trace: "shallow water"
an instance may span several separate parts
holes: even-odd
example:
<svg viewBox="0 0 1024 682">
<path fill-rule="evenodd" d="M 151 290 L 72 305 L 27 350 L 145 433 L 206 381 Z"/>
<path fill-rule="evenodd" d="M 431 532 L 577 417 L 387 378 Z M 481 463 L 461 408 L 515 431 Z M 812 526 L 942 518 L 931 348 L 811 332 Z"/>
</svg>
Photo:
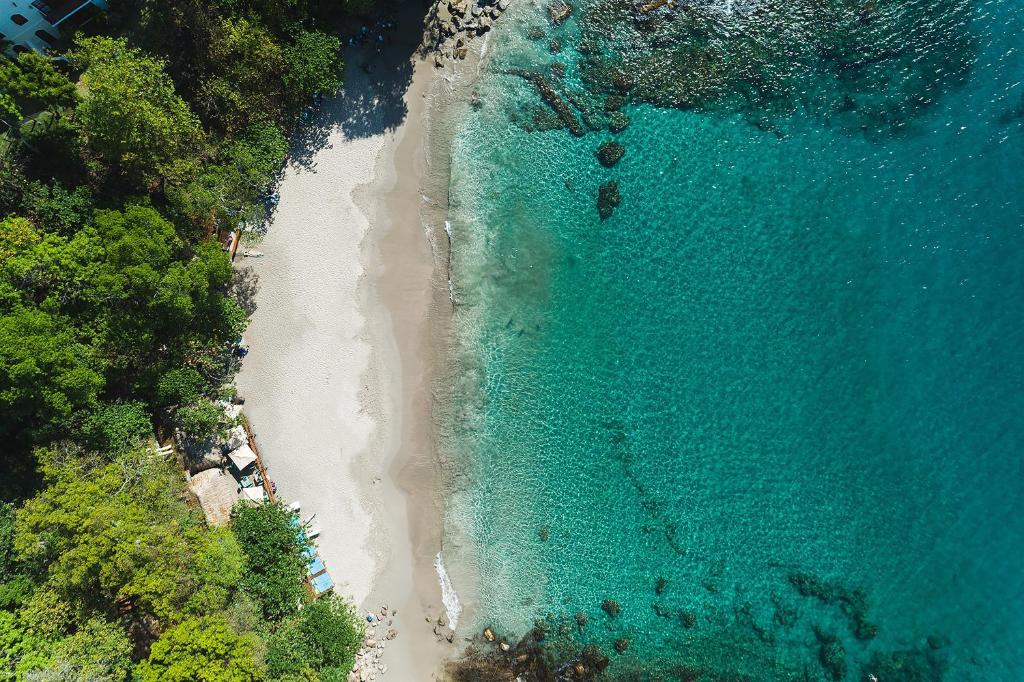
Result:
<svg viewBox="0 0 1024 682">
<path fill-rule="evenodd" d="M 727 79 L 704 101 L 658 101 L 666 83 L 644 81 L 645 54 L 667 43 L 642 44 L 631 31 L 610 31 L 598 54 L 619 48 L 634 76 L 624 132 L 551 130 L 553 110 L 517 68 L 543 74 L 581 122 L 607 123 L 579 48 L 594 49 L 593 21 L 610 21 L 596 3 L 582 3 L 564 25 L 552 26 L 543 7 L 520 5 L 494 36 L 478 99 L 456 139 L 451 192 L 458 369 L 446 445 L 459 474 L 449 504 L 445 556 L 456 585 L 477 573 L 469 628 L 491 623 L 504 633 L 523 633 L 538 618 L 589 617 L 572 635 L 610 651 L 616 638 L 631 642 L 608 671 L 665 669 L 672 664 L 763 679 L 826 679 L 821 646 L 834 635 L 845 651 L 848 680 L 891 669 L 875 656 L 916 649 L 898 675 L 917 665 L 923 679 L 1024 680 L 1023 492 L 1024 325 L 1020 314 L 1024 282 L 1024 14 L 1019 0 L 971 4 L 922 5 L 921 22 L 901 14 L 899 31 L 871 30 L 914 53 L 856 48 L 872 55 L 870 73 L 814 62 L 818 47 L 793 60 L 806 67 L 779 75 L 774 54 L 755 56 L 771 85 L 752 98 Z M 716 22 L 719 58 L 754 61 L 749 45 L 772 35 L 755 13 Z M 609 179 L 617 182 L 623 201 L 606 221 L 597 217 L 597 189 Z M 624 158 L 609 170 L 594 157 L 598 145 L 613 138 L 626 147 Z M 824 599 L 813 595 L 797 576 L 816 576 Z M 606 598 L 622 605 L 614 619 L 600 609 Z M 893 20 L 880 1 L 877 22 Z"/>
</svg>

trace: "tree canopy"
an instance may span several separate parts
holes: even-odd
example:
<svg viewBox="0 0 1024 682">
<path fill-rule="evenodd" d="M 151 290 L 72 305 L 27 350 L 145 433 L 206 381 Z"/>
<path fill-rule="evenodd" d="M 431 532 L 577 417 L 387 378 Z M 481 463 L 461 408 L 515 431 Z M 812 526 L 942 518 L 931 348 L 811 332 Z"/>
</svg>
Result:
<svg viewBox="0 0 1024 682">
<path fill-rule="evenodd" d="M 210 528 L 195 504 L 176 460 L 159 455 L 154 435 L 180 431 L 188 441 L 232 425 L 223 407 L 238 360 L 233 351 L 247 319 L 231 292 L 232 266 L 221 244 L 228 231 L 259 225 L 268 218 L 268 196 L 282 168 L 291 134 L 316 93 L 331 93 L 340 86 L 341 44 L 326 22 L 340 22 L 336 5 L 305 0 L 139 0 L 97 17 L 67 51 L 0 57 L 0 443 L 0 680 L 181 680 L 344 679 L 363 632 L 350 606 L 335 597 L 310 604 L 303 543 L 280 505 L 241 506 L 228 527 Z M 291 632 L 299 639 L 286 665 L 278 651 Z"/>
<path fill-rule="evenodd" d="M 73 55 L 74 62 L 84 70 L 81 77 L 84 95 L 76 110 L 84 143 L 104 169 L 122 173 L 132 180 L 146 182 L 161 178 L 170 172 L 175 161 L 185 160 L 200 149 L 203 143 L 202 129 L 197 118 L 175 91 L 174 83 L 165 71 L 163 62 L 127 45 L 126 39 L 97 36 L 80 40 Z"/>
</svg>

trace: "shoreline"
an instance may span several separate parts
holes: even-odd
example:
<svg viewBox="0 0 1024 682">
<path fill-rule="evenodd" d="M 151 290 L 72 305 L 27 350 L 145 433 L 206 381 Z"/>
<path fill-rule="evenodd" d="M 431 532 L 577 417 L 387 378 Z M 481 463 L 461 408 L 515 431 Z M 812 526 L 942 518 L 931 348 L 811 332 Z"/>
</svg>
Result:
<svg viewBox="0 0 1024 682">
<path fill-rule="evenodd" d="M 256 275 L 255 306 L 246 335 L 251 349 L 236 380 L 270 473 L 286 503 L 301 501 L 303 518 L 316 514 L 313 524 L 323 530 L 316 542 L 339 594 L 352 600 L 362 613 L 389 613 L 379 628 L 368 627 L 367 637 L 383 642 L 391 627 L 398 631 L 383 650 L 379 661 L 396 680 L 438 678 L 444 661 L 459 654 L 461 643 L 447 624 L 435 562 L 443 537 L 442 469 L 435 425 L 435 389 L 448 370 L 452 314 L 448 283 L 448 245 L 443 233 L 448 205 L 448 154 L 462 88 L 476 78 L 467 62 L 436 70 L 406 43 L 388 47 L 382 56 L 348 50 L 345 90 L 317 110 L 311 144 L 304 148 L 301 137 L 280 183 L 280 204 L 259 247 L 265 258 L 236 260 L 236 268 Z M 386 66 L 394 60 L 396 76 Z"/>
</svg>

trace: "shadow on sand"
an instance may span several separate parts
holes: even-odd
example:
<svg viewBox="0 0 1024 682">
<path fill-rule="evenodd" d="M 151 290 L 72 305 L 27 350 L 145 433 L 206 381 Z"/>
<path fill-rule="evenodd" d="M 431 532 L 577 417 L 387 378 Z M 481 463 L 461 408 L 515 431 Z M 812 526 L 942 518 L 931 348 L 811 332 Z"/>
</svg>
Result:
<svg viewBox="0 0 1024 682">
<path fill-rule="evenodd" d="M 426 5 L 423 0 L 406 0 L 397 4 L 386 17 L 395 23 L 395 29 L 379 32 L 386 40 L 381 49 L 377 49 L 375 19 L 366 19 L 363 23 L 368 29 L 369 38 L 364 45 L 349 45 L 345 50 L 345 73 L 343 89 L 339 94 L 304 112 L 293 139 L 289 162 L 302 169 L 315 170 L 314 154 L 326 145 L 331 131 L 339 128 L 349 139 L 374 136 L 397 128 L 404 120 L 409 111 L 403 98 L 412 81 L 413 61 L 421 45 Z M 343 42 L 349 44 L 349 38 L 360 34 L 363 25 L 356 25 L 351 33 L 343 35 Z"/>
</svg>

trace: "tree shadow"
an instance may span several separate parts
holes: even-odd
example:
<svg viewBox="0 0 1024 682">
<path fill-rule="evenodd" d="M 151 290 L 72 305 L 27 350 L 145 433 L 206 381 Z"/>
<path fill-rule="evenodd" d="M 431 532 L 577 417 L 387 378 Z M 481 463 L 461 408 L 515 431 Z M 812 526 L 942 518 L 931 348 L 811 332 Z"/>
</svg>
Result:
<svg viewBox="0 0 1024 682">
<path fill-rule="evenodd" d="M 236 301 L 249 318 L 257 309 L 256 297 L 259 287 L 258 277 L 251 266 L 235 267 L 232 273 L 232 279 L 228 291 L 229 296 Z"/>
<path fill-rule="evenodd" d="M 414 58 L 418 55 L 422 40 L 426 7 L 422 0 L 406 0 L 399 3 L 390 14 L 357 23 L 351 32 L 342 36 L 345 45 L 345 75 L 342 92 L 304 111 L 293 139 L 289 161 L 301 169 L 313 170 L 315 153 L 326 146 L 331 132 L 338 129 L 349 139 L 369 137 L 396 129 L 409 113 L 404 97 L 412 81 Z M 393 28 L 382 28 L 386 22 L 393 22 Z"/>
</svg>

